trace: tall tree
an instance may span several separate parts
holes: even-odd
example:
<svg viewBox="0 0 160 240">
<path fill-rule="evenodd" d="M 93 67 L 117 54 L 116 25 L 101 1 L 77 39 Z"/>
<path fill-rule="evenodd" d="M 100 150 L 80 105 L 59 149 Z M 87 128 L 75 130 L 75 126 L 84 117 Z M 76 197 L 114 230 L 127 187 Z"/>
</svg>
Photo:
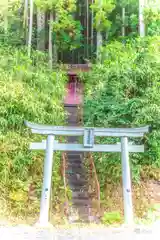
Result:
<svg viewBox="0 0 160 240">
<path fill-rule="evenodd" d="M 8 15 L 9 1 L 7 0 L 1 0 L 0 5 L 0 14 L 3 19 L 3 26 L 5 34 L 7 34 L 8 30 Z"/>
<path fill-rule="evenodd" d="M 122 35 L 124 38 L 126 34 L 125 33 L 125 7 L 122 7 Z"/>
<path fill-rule="evenodd" d="M 108 31 L 111 26 L 111 22 L 108 19 L 108 18 L 110 14 L 113 10 L 115 6 L 115 1 L 113 0 L 95 0 L 91 7 L 93 9 L 94 15 L 94 25 L 97 32 L 97 61 L 101 60 L 101 48 L 103 44 L 103 37 L 102 33 L 106 32 L 106 36 L 108 32 Z"/>
<path fill-rule="evenodd" d="M 25 0 L 24 7 L 24 17 L 23 24 L 25 31 L 26 45 L 28 41 L 28 26 L 29 12 L 28 14 L 29 5 L 28 7 L 29 3 L 28 0 Z"/>
<path fill-rule="evenodd" d="M 58 59 L 58 49 L 56 43 L 56 39 L 54 39 L 53 48 L 53 60 L 54 64 L 57 63 Z M 55 20 L 54 18 L 55 25 L 58 21 L 58 13 L 55 13 Z"/>
<path fill-rule="evenodd" d="M 53 13 L 54 12 L 50 11 L 50 15 L 49 30 L 49 65 L 52 70 L 53 60 L 53 51 L 52 36 L 53 30 L 52 29 L 53 17 Z"/>
<path fill-rule="evenodd" d="M 45 49 L 45 19 L 46 21 L 45 17 L 45 13 L 44 10 L 43 10 L 39 7 L 37 7 L 37 49 L 41 51 L 44 51 Z"/>
<path fill-rule="evenodd" d="M 144 37 L 145 35 L 145 30 L 144 15 L 145 1 L 146 0 L 139 0 L 139 33 L 141 37 Z"/>
<path fill-rule="evenodd" d="M 102 46 L 103 40 L 103 38 L 102 33 L 100 29 L 97 29 L 97 60 L 99 61 L 101 57 L 100 56 L 100 50 Z M 99 0 L 99 11 L 101 11 L 102 5 L 102 0 Z M 98 25 L 100 25 L 100 21 L 102 20 L 99 19 Z"/>
<path fill-rule="evenodd" d="M 4 14 L 4 30 L 6 35 L 7 35 L 8 29 L 8 0 L 6 0 L 6 8 Z"/>
<path fill-rule="evenodd" d="M 34 5 L 33 0 L 30 0 L 30 9 L 29 24 L 29 30 L 28 45 L 28 55 L 30 58 L 31 54 L 32 41 L 32 37 L 33 25 L 33 15 Z"/>
</svg>

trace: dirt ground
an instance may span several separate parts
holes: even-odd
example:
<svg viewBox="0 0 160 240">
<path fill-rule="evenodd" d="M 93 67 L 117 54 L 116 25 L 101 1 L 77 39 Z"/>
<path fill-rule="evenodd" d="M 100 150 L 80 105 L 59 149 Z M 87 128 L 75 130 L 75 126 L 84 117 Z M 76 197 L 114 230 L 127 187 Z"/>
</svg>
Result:
<svg viewBox="0 0 160 240">
<path fill-rule="evenodd" d="M 142 183 L 138 185 L 133 185 L 132 188 L 133 192 L 132 192 L 134 208 L 135 217 L 140 218 L 145 218 L 148 216 L 148 212 L 150 209 L 153 213 L 154 211 L 154 216 L 159 218 L 160 216 L 160 182 L 158 181 L 151 180 L 147 181 L 140 182 Z M 106 186 L 105 197 L 105 201 L 101 201 L 101 211 L 100 215 L 102 216 L 105 212 L 119 212 L 123 217 L 123 201 L 122 188 L 119 184 L 119 186 L 114 186 L 110 184 L 109 184 L 107 185 Z M 1 202 L 0 207 L 0 225 L 11 224 L 11 225 L 22 224 L 33 224 L 37 221 L 38 215 L 36 218 L 31 216 L 27 217 L 15 216 L 10 216 L 10 213 L 6 214 L 7 210 L 4 203 Z M 51 213 L 52 224 L 56 225 L 67 224 L 65 220 L 63 219 L 62 214 L 56 213 L 52 214 Z M 155 206 L 159 206 L 157 207 L 155 209 Z"/>
</svg>

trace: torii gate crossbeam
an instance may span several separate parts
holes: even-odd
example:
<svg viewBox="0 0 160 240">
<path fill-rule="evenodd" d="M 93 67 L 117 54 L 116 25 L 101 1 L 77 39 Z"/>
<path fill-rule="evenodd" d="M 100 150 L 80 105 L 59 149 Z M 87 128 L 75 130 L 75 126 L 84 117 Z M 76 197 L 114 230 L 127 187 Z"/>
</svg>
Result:
<svg viewBox="0 0 160 240">
<path fill-rule="evenodd" d="M 55 151 L 73 151 L 96 152 L 121 152 L 122 166 L 123 189 L 124 205 L 124 215 L 126 224 L 132 224 L 134 220 L 133 215 L 132 193 L 131 188 L 130 163 L 129 165 L 129 152 L 144 152 L 144 145 L 135 145 L 127 141 L 129 137 L 143 137 L 145 133 L 149 132 L 150 128 L 149 126 L 138 128 L 82 128 L 72 127 L 52 126 L 42 125 L 25 122 L 26 126 L 30 128 L 33 133 L 44 135 L 48 135 L 47 140 L 44 140 L 40 143 L 30 143 L 30 149 L 35 150 L 45 150 L 46 154 L 45 153 L 44 172 L 43 185 L 41 199 L 40 216 L 39 220 L 40 224 L 45 225 L 49 222 L 49 208 L 51 187 L 51 183 L 53 162 L 53 155 Z M 55 136 L 83 136 L 83 144 L 77 144 L 59 143 L 55 140 Z M 94 139 L 96 136 L 111 137 L 117 137 L 122 140 L 116 144 L 105 144 L 103 145 L 94 143 Z"/>
</svg>

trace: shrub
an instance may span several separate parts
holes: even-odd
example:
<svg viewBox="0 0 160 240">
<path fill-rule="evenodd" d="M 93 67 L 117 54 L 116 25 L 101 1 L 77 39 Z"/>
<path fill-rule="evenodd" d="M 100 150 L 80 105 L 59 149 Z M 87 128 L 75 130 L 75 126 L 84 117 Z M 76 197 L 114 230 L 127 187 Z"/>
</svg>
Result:
<svg viewBox="0 0 160 240">
<path fill-rule="evenodd" d="M 0 47 L 0 102 L 0 182 L 1 198 L 7 200 L 8 207 L 17 215 L 23 212 L 27 214 L 36 213 L 38 205 L 28 203 L 28 185 L 31 183 L 35 184 L 38 197 L 41 189 L 43 166 L 43 160 L 44 154 L 29 151 L 29 143 L 35 139 L 40 139 L 40 137 L 31 135 L 29 130 L 24 127 L 24 120 L 45 124 L 59 125 L 63 124 L 65 115 L 64 112 L 62 99 L 64 95 L 66 78 L 65 74 L 61 70 L 53 71 L 49 70 L 45 61 L 45 57 L 42 53 L 35 52 L 32 60 L 28 59 L 24 50 L 2 45 Z M 61 186 L 61 179 L 59 175 L 60 155 L 58 154 L 55 161 L 54 170 L 54 193 L 55 197 Z"/>
<path fill-rule="evenodd" d="M 122 222 L 122 218 L 119 212 L 105 212 L 103 217 L 102 219 L 102 223 L 107 225 L 116 224 L 114 223 L 119 224 Z"/>
<path fill-rule="evenodd" d="M 160 72 L 160 37 L 151 37 L 143 39 L 135 39 L 127 41 L 125 45 L 119 42 L 112 42 L 103 48 L 103 64 L 99 65 L 93 66 L 92 71 L 81 75 L 82 79 L 86 82 L 84 110 L 84 122 L 86 126 L 111 127 L 138 127 L 146 125 L 152 125 L 153 129 L 152 133 L 148 134 L 142 139 L 138 140 L 132 139 L 132 141 L 145 144 L 146 149 L 144 154 L 133 154 L 131 155 L 133 178 L 134 180 L 138 181 L 143 168 L 143 166 L 158 167 L 160 166 L 160 151 L 158 146 L 160 145 L 160 133 L 159 129 L 160 125 L 160 84 L 159 80 Z M 119 155 L 115 154 L 97 154 L 95 155 L 97 171 L 98 170 L 102 188 L 105 184 L 106 181 L 119 181 L 121 174 L 121 164 Z M 105 142 L 113 142 L 117 139 L 112 139 L 108 138 L 108 140 L 100 139 L 96 141 Z"/>
</svg>

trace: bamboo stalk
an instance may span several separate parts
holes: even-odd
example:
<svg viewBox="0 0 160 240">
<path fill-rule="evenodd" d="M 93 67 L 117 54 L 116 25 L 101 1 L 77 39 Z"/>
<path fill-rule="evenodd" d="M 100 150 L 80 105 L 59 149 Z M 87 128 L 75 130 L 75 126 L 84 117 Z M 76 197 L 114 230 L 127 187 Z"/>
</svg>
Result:
<svg viewBox="0 0 160 240">
<path fill-rule="evenodd" d="M 4 30 L 6 36 L 8 32 L 8 0 L 7 1 L 6 8 L 4 12 Z"/>
<path fill-rule="evenodd" d="M 53 51 L 52 36 L 52 29 L 53 15 L 52 11 L 50 12 L 50 16 L 49 31 L 49 66 L 51 70 L 53 66 Z"/>
<path fill-rule="evenodd" d="M 122 35 L 124 38 L 126 34 L 125 33 L 125 8 L 123 6 L 122 11 Z"/>
<path fill-rule="evenodd" d="M 33 0 L 30 0 L 30 14 L 29 27 L 29 31 L 28 46 L 28 57 L 32 56 L 31 55 L 31 51 L 32 39 L 33 23 L 33 7 L 34 9 L 33 4 Z"/>
<path fill-rule="evenodd" d="M 44 51 L 45 49 L 45 23 L 46 19 L 45 12 L 39 8 L 37 8 L 37 49 L 41 51 Z"/>
<path fill-rule="evenodd" d="M 139 31 L 140 37 L 144 37 L 145 35 L 145 30 L 144 15 L 145 1 L 146 0 L 139 0 Z"/>
<path fill-rule="evenodd" d="M 89 4 L 88 0 L 86 0 L 86 8 L 87 6 L 86 11 L 86 19 L 87 23 L 86 21 L 87 36 L 86 43 L 87 41 L 86 51 L 87 49 L 86 53 L 87 59 L 88 59 L 89 52 L 88 52 L 89 38 Z"/>
<path fill-rule="evenodd" d="M 28 12 L 28 0 L 25 0 L 24 7 L 24 14 L 23 25 L 25 28 L 27 24 Z"/>
<path fill-rule="evenodd" d="M 93 53 L 94 42 L 94 38 L 93 40 L 94 36 L 94 13 L 92 8 L 91 19 L 91 40 L 92 51 Z M 92 5 L 94 2 L 94 0 L 92 0 Z"/>
<path fill-rule="evenodd" d="M 102 43 L 103 41 L 101 31 L 98 30 L 97 33 L 97 61 L 101 61 L 100 50 L 101 46 L 102 48 Z M 99 0 L 99 8 L 101 8 L 102 4 L 102 0 Z"/>
<path fill-rule="evenodd" d="M 58 55 L 56 43 L 54 41 L 53 48 L 53 60 L 54 64 L 56 64 L 58 60 Z M 55 21 L 58 21 L 58 17 L 56 13 L 55 14 Z"/>
<path fill-rule="evenodd" d="M 28 39 L 28 4 L 29 4 L 28 0 L 25 0 L 24 10 L 24 14 L 23 25 L 25 33 L 24 33 L 26 41 L 26 45 L 27 45 Z"/>
</svg>

